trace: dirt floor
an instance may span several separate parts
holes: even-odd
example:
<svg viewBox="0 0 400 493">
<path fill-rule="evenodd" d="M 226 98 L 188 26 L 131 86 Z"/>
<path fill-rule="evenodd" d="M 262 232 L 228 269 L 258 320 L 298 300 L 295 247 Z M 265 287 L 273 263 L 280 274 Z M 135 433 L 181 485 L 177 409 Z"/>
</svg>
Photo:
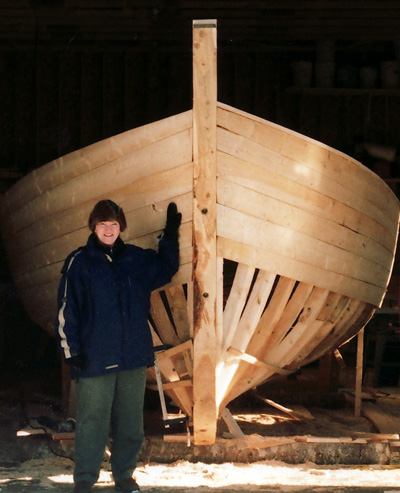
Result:
<svg viewBox="0 0 400 493">
<path fill-rule="evenodd" d="M 317 492 L 400 492 L 400 469 L 396 463 L 342 465 L 344 464 L 325 465 L 310 461 L 294 464 L 271 458 L 254 462 L 224 461 L 217 463 L 190 460 L 156 461 L 151 453 L 141 458 L 136 477 L 143 491 L 180 493 L 228 491 L 271 492 L 276 491 Z M 379 433 L 376 425 L 364 416 L 355 417 L 351 400 L 354 372 L 350 368 L 343 372 L 337 388 L 333 392 L 318 391 L 319 373 L 318 367 L 310 367 L 291 378 L 277 379 L 239 398 L 228 406 L 244 435 L 254 437 L 355 437 Z M 0 492 L 36 493 L 48 491 L 61 492 L 72 491 L 73 453 L 55 441 L 42 435 L 26 438 L 17 437 L 17 431 L 34 423 L 38 416 L 62 417 L 60 400 L 43 387 L 43 374 L 29 377 L 25 373 L 24 378 L 16 379 L 12 385 L 4 385 L 0 391 Z M 395 419 L 400 419 L 400 388 L 364 389 L 365 402 L 377 404 Z M 146 435 L 148 442 L 161 440 L 165 431 L 156 394 L 148 393 L 145 413 Z M 94 491 L 113 492 L 113 484 L 108 462 L 105 461 L 101 475 Z M 225 422 L 221 419 L 218 425 L 218 438 L 229 440 L 232 435 Z M 278 404 L 280 409 L 267 403 L 265 398 Z M 290 409 L 290 413 L 281 408 Z"/>
</svg>

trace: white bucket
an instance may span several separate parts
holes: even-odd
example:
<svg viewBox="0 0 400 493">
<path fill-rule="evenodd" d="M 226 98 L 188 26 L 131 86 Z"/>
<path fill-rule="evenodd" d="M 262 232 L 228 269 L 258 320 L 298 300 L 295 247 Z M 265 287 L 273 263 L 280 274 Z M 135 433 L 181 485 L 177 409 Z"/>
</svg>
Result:
<svg viewBox="0 0 400 493">
<path fill-rule="evenodd" d="M 359 75 L 360 79 L 360 84 L 361 88 L 368 89 L 377 88 L 378 71 L 376 67 L 368 66 L 364 66 L 366 67 L 362 67 L 361 66 Z"/>
<path fill-rule="evenodd" d="M 381 63 L 381 80 L 383 88 L 398 88 L 400 84 L 400 61 L 396 60 L 388 60 L 390 61 L 385 61 Z"/>
<path fill-rule="evenodd" d="M 310 87 L 312 80 L 312 72 L 313 64 L 309 61 L 300 60 L 292 62 L 292 66 L 293 86 L 296 87 Z"/>
<path fill-rule="evenodd" d="M 316 50 L 317 61 L 322 62 L 335 62 L 335 52 L 336 40 L 318 40 Z"/>
</svg>

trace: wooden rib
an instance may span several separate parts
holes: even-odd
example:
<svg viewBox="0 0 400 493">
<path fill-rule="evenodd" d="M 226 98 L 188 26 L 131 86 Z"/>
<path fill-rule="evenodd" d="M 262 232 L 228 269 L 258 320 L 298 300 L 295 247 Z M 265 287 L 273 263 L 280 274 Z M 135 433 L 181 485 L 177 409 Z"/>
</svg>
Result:
<svg viewBox="0 0 400 493">
<path fill-rule="evenodd" d="M 264 360 L 264 356 L 260 351 L 264 341 L 267 339 L 275 324 L 279 319 L 283 312 L 294 287 L 295 281 L 285 278 L 280 278 L 275 288 L 274 292 L 264 313 L 249 343 L 245 352 L 253 356 L 259 360 Z M 232 394 L 239 395 L 249 389 L 248 382 L 251 381 L 251 377 L 257 370 L 257 368 L 252 368 L 246 363 L 240 363 L 223 396 L 220 393 L 219 398 L 220 405 L 226 405 L 233 399 Z M 274 372 L 270 370 L 269 374 L 272 375 Z M 266 358 L 265 362 L 270 363 Z"/>
<path fill-rule="evenodd" d="M 224 323 L 228 323 L 230 327 L 230 331 L 224 342 L 217 368 L 217 403 L 220 403 L 239 365 L 239 360 L 236 364 L 231 361 L 226 365 L 226 351 L 231 350 L 231 345 L 237 350 L 243 354 L 257 326 L 262 313 L 265 307 L 273 285 L 275 275 L 262 271 L 258 273 L 255 283 L 249 296 L 248 292 L 250 289 L 254 273 L 254 269 L 245 269 L 239 265 L 235 277 L 234 285 L 241 280 L 244 274 L 245 286 L 240 286 L 243 291 L 238 300 L 237 291 L 231 290 L 225 310 L 224 315 Z M 226 312 L 237 304 L 239 307 L 238 314 L 239 319 L 233 323 L 229 321 L 233 318 L 230 312 L 226 318 Z M 247 304 L 244 309 L 244 301 L 248 298 Z"/>
<path fill-rule="evenodd" d="M 163 343 L 161 339 L 157 333 L 154 329 L 149 320 L 148 323 L 148 324 L 151 334 L 154 348 L 155 347 L 163 345 Z"/>
<path fill-rule="evenodd" d="M 169 317 L 159 292 L 152 292 L 151 297 L 151 304 L 150 315 L 154 322 L 157 332 L 163 343 L 168 345 L 175 346 L 180 343 L 179 337 L 177 335 Z"/>
<path fill-rule="evenodd" d="M 345 344 L 355 336 L 359 332 L 360 328 L 364 328 L 366 324 L 370 321 L 376 309 L 377 308 L 365 303 L 363 309 L 360 305 L 360 309 L 357 314 L 358 316 L 353 318 L 346 328 L 344 329 L 343 333 L 340 338 L 336 339 L 338 343 L 336 347 L 340 347 Z"/>
<path fill-rule="evenodd" d="M 265 308 L 268 299 L 270 295 L 276 278 L 275 274 L 261 270 L 258 273 L 255 283 L 251 291 L 248 302 L 239 322 L 238 327 L 232 341 L 232 346 L 240 351 L 244 351 L 247 347 L 257 327 L 258 323 Z"/>
<path fill-rule="evenodd" d="M 179 338 L 180 342 L 185 342 L 191 338 L 190 324 L 188 316 L 188 310 L 187 301 L 185 296 L 184 291 L 182 286 L 174 286 L 165 290 L 165 291 L 176 330 L 177 334 Z"/>
<path fill-rule="evenodd" d="M 314 288 L 305 306 L 302 314 L 296 324 L 289 333 L 278 346 L 271 348 L 266 345 L 260 349 L 258 359 L 267 361 L 269 365 L 276 366 L 283 368 L 289 365 L 299 351 L 303 350 L 307 352 L 307 347 L 312 343 L 312 339 L 315 331 L 324 323 L 316 318 L 320 312 L 327 299 L 329 292 L 318 288 Z M 249 388 L 260 384 L 269 376 L 271 372 L 263 369 L 253 369 L 246 374 L 246 381 Z M 233 399 L 234 392 L 228 397 Z"/>
<path fill-rule="evenodd" d="M 335 328 L 336 324 L 340 321 L 344 308 L 347 304 L 348 298 L 335 293 L 329 293 L 328 299 L 324 308 L 320 313 L 317 318 L 323 322 L 319 328 L 314 333 L 312 341 L 313 348 L 310 348 L 309 353 L 313 351 L 322 341 L 324 341 Z M 305 352 L 300 351 L 298 355 L 292 360 L 291 365 L 294 368 L 300 365 L 308 355 L 302 354 Z"/>
<path fill-rule="evenodd" d="M 357 305 L 357 309 L 353 312 L 352 316 L 348 317 L 345 324 L 336 333 L 336 331 L 322 344 L 318 346 L 315 351 L 310 354 L 310 358 L 312 357 L 315 359 L 321 357 L 319 356 L 338 347 L 347 342 L 358 333 L 358 331 L 366 325 L 371 318 L 376 308 L 371 305 L 362 302 Z"/>
<path fill-rule="evenodd" d="M 268 305 L 259 321 L 259 322 L 253 336 L 247 346 L 246 352 L 255 356 L 260 360 L 263 353 L 263 348 L 268 341 L 273 331 L 276 324 L 281 318 L 285 310 L 295 285 L 295 281 L 289 278 L 281 277 L 276 286 Z"/>
<path fill-rule="evenodd" d="M 363 311 L 366 304 L 358 300 L 348 299 L 348 300 L 343 309 L 337 313 L 338 316 L 333 328 L 323 339 L 316 338 L 315 345 L 313 349 L 309 353 L 305 359 L 304 357 L 301 363 L 317 359 L 331 350 L 338 347 L 335 343 L 339 334 L 342 335 L 346 328 L 352 325 Z M 343 301 L 347 301 L 345 297 Z M 361 326 L 357 329 L 360 330 Z"/>
<path fill-rule="evenodd" d="M 280 318 L 273 327 L 270 333 L 264 342 L 264 346 L 267 347 L 269 352 L 281 342 L 294 325 L 305 305 L 313 289 L 313 286 L 304 283 L 300 283 L 296 287 L 283 312 Z"/>
<path fill-rule="evenodd" d="M 317 320 L 318 315 L 326 301 L 330 291 L 315 287 L 312 292 L 305 306 L 303 311 L 294 327 L 292 329 L 279 345 L 275 347 L 270 355 L 268 348 L 264 348 L 269 360 L 272 364 L 277 365 L 286 366 L 286 361 L 290 362 L 302 351 L 307 352 L 307 348 L 316 331 L 324 323 L 320 320 Z"/>
<path fill-rule="evenodd" d="M 216 263 L 216 306 L 215 341 L 217 350 L 216 355 L 216 361 L 220 360 L 220 355 L 222 351 L 223 331 L 223 321 L 224 299 L 224 258 L 220 256 L 217 256 Z"/>
<path fill-rule="evenodd" d="M 234 279 L 225 308 L 223 315 L 223 329 L 222 352 L 231 345 L 231 342 L 237 330 L 237 327 L 248 297 L 251 285 L 254 275 L 255 269 L 239 262 Z"/>
</svg>

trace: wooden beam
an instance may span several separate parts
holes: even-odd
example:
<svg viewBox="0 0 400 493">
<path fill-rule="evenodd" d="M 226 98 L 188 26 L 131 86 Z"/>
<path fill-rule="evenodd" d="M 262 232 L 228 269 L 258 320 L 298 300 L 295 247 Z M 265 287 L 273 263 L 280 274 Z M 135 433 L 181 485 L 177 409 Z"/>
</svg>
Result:
<svg viewBox="0 0 400 493">
<path fill-rule="evenodd" d="M 193 154 L 194 166 L 193 187 L 194 191 L 193 208 L 193 230 L 194 270 L 193 274 L 194 324 L 194 371 L 193 386 L 194 400 L 193 404 L 194 428 L 194 445 L 205 445 L 214 443 L 216 438 L 216 426 L 218 414 L 215 389 L 216 383 L 216 277 L 216 121 L 217 91 L 216 56 L 216 20 L 193 21 Z"/>
<path fill-rule="evenodd" d="M 358 334 L 357 339 L 357 355 L 356 370 L 355 393 L 355 409 L 354 413 L 356 418 L 360 417 L 361 413 L 361 399 L 363 370 L 363 365 L 364 343 L 364 328 L 362 328 Z"/>
</svg>

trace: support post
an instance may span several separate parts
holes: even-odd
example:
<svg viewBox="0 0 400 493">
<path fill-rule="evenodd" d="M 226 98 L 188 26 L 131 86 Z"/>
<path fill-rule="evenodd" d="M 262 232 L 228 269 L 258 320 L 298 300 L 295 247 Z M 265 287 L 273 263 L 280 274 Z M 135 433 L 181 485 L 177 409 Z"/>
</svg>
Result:
<svg viewBox="0 0 400 493">
<path fill-rule="evenodd" d="M 193 397 L 194 445 L 207 445 L 215 442 L 218 413 L 216 402 L 216 289 L 217 278 L 216 273 L 216 121 L 217 99 L 216 42 L 216 20 L 194 20 L 193 25 L 193 157 L 194 162 L 193 191 L 193 240 L 194 260 L 193 283 L 193 301 L 194 318 L 193 322 L 194 358 Z"/>
<path fill-rule="evenodd" d="M 360 417 L 361 413 L 361 397 L 362 387 L 363 365 L 364 341 L 364 329 L 360 330 L 357 336 L 357 356 L 356 371 L 355 394 L 355 417 Z"/>
</svg>

